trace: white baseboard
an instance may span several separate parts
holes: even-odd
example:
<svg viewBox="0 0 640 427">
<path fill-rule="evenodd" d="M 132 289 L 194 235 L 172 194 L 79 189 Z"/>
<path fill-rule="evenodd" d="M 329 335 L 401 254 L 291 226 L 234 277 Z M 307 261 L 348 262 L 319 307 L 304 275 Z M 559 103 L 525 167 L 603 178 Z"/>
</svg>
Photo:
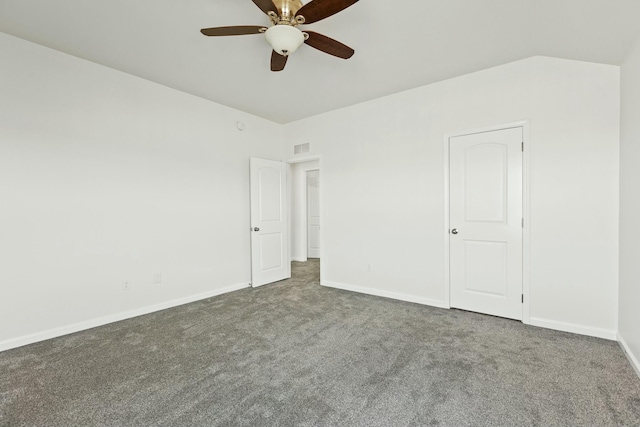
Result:
<svg viewBox="0 0 640 427">
<path fill-rule="evenodd" d="M 363 287 L 328 281 L 321 281 L 321 285 L 339 289 L 383 297 L 421 304 L 442 308 L 449 308 L 444 301 L 436 300 L 398 293 Z M 616 341 L 618 336 L 616 331 L 590 327 L 532 317 L 530 317 L 528 324 L 535 326 L 556 330 L 601 338 Z"/>
<path fill-rule="evenodd" d="M 291 261 L 302 262 L 306 262 L 307 260 L 307 258 L 293 257 L 292 256 Z"/>
<path fill-rule="evenodd" d="M 119 321 L 182 305 L 220 295 L 249 287 L 249 284 L 243 283 L 214 290 L 149 306 L 142 307 L 138 309 L 106 316 L 52 329 L 7 340 L 0 342 L 0 351 L 3 351 L 77 332 Z"/>
<path fill-rule="evenodd" d="M 640 362 L 637 356 L 633 354 L 630 348 L 627 344 L 622 335 L 619 332 L 617 335 L 618 341 L 624 352 L 639 378 L 640 376 Z"/>
<path fill-rule="evenodd" d="M 535 326 L 542 327 L 555 330 L 583 335 L 596 337 L 615 341 L 617 338 L 617 332 L 614 330 L 610 330 L 585 326 L 581 325 L 562 322 L 538 318 L 534 317 L 530 317 L 528 324 Z"/>
<path fill-rule="evenodd" d="M 441 308 L 450 308 L 446 306 L 443 301 L 425 298 L 399 293 L 364 287 L 356 286 L 330 281 L 321 281 L 321 285 L 334 288 L 365 294 L 388 298 L 398 300 L 431 306 Z"/>
</svg>

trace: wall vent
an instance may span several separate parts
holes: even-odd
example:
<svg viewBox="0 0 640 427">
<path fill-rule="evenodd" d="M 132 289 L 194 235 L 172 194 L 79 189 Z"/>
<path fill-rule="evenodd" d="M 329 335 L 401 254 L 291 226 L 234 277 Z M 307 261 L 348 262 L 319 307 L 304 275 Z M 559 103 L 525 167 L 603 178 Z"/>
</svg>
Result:
<svg viewBox="0 0 640 427">
<path fill-rule="evenodd" d="M 310 145 L 309 143 L 306 143 L 302 144 L 294 145 L 294 154 L 298 154 L 309 153 Z"/>
</svg>

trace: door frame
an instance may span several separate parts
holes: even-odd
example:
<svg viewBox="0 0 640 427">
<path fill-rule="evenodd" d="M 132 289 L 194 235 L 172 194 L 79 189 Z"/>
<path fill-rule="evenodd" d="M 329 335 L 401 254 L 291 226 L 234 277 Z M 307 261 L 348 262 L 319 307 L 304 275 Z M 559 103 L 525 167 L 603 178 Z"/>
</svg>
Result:
<svg viewBox="0 0 640 427">
<path fill-rule="evenodd" d="M 447 133 L 444 137 L 444 217 L 444 228 L 443 233 L 444 239 L 444 306 L 450 309 L 450 237 L 449 233 L 450 225 L 450 207 L 450 184 L 449 180 L 450 168 L 450 139 L 456 137 L 520 127 L 522 128 L 524 145 L 522 170 L 523 176 L 523 186 L 522 190 L 524 223 L 523 232 L 523 273 L 522 281 L 523 287 L 522 291 L 524 299 L 522 317 L 522 322 L 530 325 L 530 302 L 531 298 L 530 279 L 530 228 L 531 208 L 530 199 L 531 193 L 530 189 L 531 155 L 530 121 L 526 119 L 513 122 L 482 127 Z"/>
<path fill-rule="evenodd" d="M 303 163 L 311 161 L 318 161 L 318 168 L 310 169 L 311 170 L 319 170 L 319 183 L 320 227 L 319 237 L 320 245 L 320 278 L 324 277 L 324 273 L 326 269 L 325 246 L 323 241 L 324 219 L 324 186 L 323 181 L 324 177 L 323 170 L 323 163 L 321 155 L 308 155 L 291 158 L 285 161 L 289 167 L 287 172 L 288 178 L 289 207 L 289 211 L 291 214 L 292 202 L 292 190 L 291 165 L 299 163 Z M 305 215 L 304 219 L 305 223 L 305 230 L 307 229 L 306 206 L 307 195 L 306 180 L 306 173 L 305 176 L 305 184 L 303 187 L 305 202 Z M 293 234 L 291 228 L 291 215 L 289 215 L 289 230 L 290 234 L 289 251 L 289 259 L 291 259 L 291 239 Z M 307 248 L 305 246 L 305 253 L 307 252 Z"/>
</svg>

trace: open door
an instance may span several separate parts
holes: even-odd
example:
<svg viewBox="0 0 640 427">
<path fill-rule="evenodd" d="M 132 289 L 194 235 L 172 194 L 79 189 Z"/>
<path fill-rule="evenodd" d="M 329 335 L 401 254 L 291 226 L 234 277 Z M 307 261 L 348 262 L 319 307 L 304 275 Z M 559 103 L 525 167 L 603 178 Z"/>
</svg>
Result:
<svg viewBox="0 0 640 427">
<path fill-rule="evenodd" d="M 256 287 L 291 277 L 291 267 L 288 252 L 287 191 L 286 177 L 287 173 L 286 163 L 256 158 L 250 158 L 251 221 L 251 242 L 252 286 Z"/>
</svg>

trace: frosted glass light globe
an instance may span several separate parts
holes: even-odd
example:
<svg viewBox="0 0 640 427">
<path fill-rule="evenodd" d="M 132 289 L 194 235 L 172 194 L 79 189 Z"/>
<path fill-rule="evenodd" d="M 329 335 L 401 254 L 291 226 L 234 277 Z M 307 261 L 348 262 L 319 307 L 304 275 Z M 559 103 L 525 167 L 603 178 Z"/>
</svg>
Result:
<svg viewBox="0 0 640 427">
<path fill-rule="evenodd" d="M 280 55 L 287 56 L 294 52 L 304 41 L 304 35 L 298 28 L 285 24 L 281 24 L 270 27 L 265 33 L 266 41 L 272 46 L 273 50 L 280 54 Z"/>
</svg>

